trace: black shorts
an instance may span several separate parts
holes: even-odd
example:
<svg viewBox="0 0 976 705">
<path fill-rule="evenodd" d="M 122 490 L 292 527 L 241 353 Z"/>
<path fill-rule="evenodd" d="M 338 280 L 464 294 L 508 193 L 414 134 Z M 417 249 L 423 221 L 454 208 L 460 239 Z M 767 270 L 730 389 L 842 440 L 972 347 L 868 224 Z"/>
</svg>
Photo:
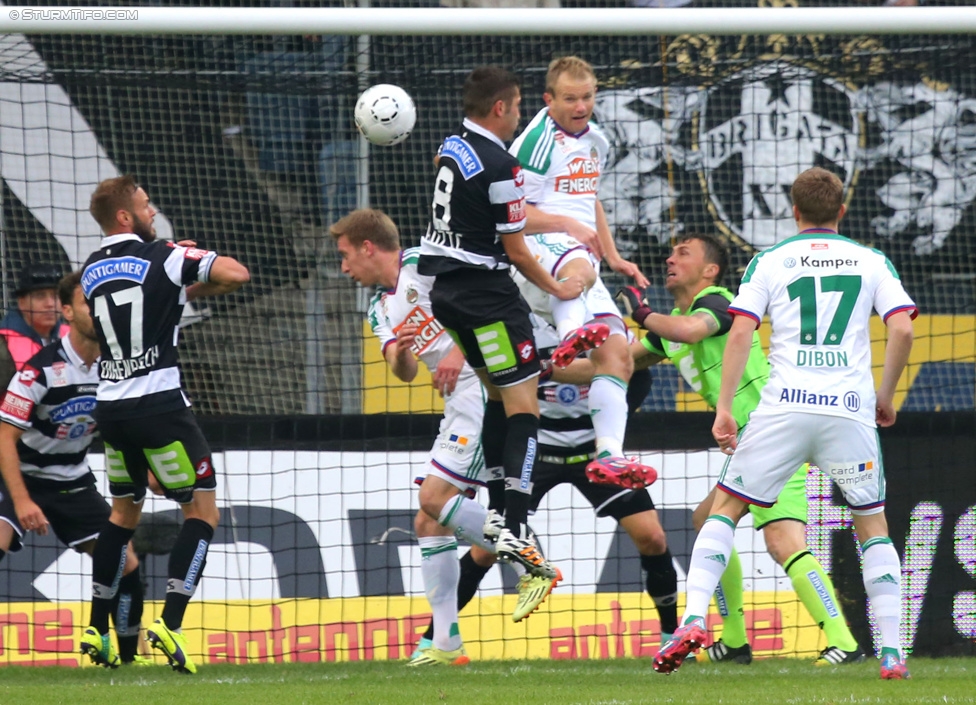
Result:
<svg viewBox="0 0 976 705">
<path fill-rule="evenodd" d="M 490 381 L 498 387 L 512 386 L 539 374 L 540 365 L 535 346 L 529 308 L 509 274 L 502 270 L 483 270 L 471 268 L 437 275 L 430 294 L 432 313 L 447 330 L 461 349 L 469 365 L 475 369 L 486 369 Z"/>
<path fill-rule="evenodd" d="M 190 410 L 185 409 L 158 415 L 124 420 L 99 420 L 99 430 L 105 443 L 106 472 L 112 497 L 130 497 L 137 503 L 145 497 L 150 470 L 162 487 L 166 497 L 182 504 L 191 503 L 194 490 L 212 491 L 216 490 L 216 478 L 209 445 Z"/>
<path fill-rule="evenodd" d="M 89 473 L 78 480 L 63 482 L 24 475 L 24 482 L 32 500 L 38 505 L 50 524 L 50 528 L 62 543 L 79 551 L 79 546 L 96 538 L 109 520 L 111 508 L 104 498 L 96 489 L 94 476 Z M 3 497 L 0 501 L 0 517 L 14 528 L 15 532 L 9 551 L 18 551 L 22 546 L 23 529 L 18 522 L 13 502 L 5 488 L 0 485 Z"/>
<path fill-rule="evenodd" d="M 570 483 L 591 503 L 598 517 L 611 517 L 618 521 L 628 516 L 656 508 L 647 490 L 629 490 L 611 485 L 591 483 L 585 476 L 585 469 L 591 458 L 585 454 L 582 460 L 576 460 L 581 456 L 567 457 L 562 454 L 552 454 L 549 448 L 541 446 L 532 475 L 532 490 L 530 502 L 530 511 L 535 512 L 545 495 L 559 484 Z"/>
</svg>

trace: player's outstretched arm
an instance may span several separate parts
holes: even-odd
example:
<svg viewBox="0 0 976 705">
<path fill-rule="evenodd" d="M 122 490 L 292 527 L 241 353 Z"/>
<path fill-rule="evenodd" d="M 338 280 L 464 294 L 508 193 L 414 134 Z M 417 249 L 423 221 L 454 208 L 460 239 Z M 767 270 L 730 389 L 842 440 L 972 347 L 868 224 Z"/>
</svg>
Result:
<svg viewBox="0 0 976 705">
<path fill-rule="evenodd" d="M 41 535 L 46 535 L 48 530 L 48 521 L 42 510 L 31 498 L 23 480 L 17 449 L 17 443 L 24 431 L 12 424 L 0 422 L 0 473 L 13 502 L 16 515 L 22 528 L 34 531 Z"/>
<path fill-rule="evenodd" d="M 632 278 L 637 286 L 643 290 L 650 284 L 637 265 L 623 258 L 618 251 L 601 202 L 597 199 L 595 208 L 596 222 L 596 230 L 605 261 L 613 271 Z"/>
<path fill-rule="evenodd" d="M 644 328 L 667 340 L 692 345 L 715 334 L 721 328 L 714 316 L 704 311 L 699 311 L 689 316 L 676 316 L 652 312 L 645 317 L 642 324 Z"/>
<path fill-rule="evenodd" d="M 885 358 L 881 384 L 877 392 L 876 411 L 876 420 L 879 426 L 886 427 L 893 425 L 896 419 L 896 413 L 893 400 L 897 384 L 907 364 L 914 338 L 913 323 L 909 312 L 901 311 L 888 317 L 886 323 L 888 338 L 885 350 Z"/>
<path fill-rule="evenodd" d="M 524 241 L 523 230 L 516 233 L 499 235 L 509 260 L 516 269 L 530 282 L 544 291 L 562 300 L 571 300 L 580 296 L 584 290 L 584 282 L 579 276 L 573 275 L 561 281 L 557 281 L 542 267 L 529 250 Z"/>
<path fill-rule="evenodd" d="M 192 301 L 201 297 L 225 294 L 232 292 L 239 288 L 244 284 L 250 281 L 250 275 L 248 269 L 233 258 L 225 256 L 218 256 L 210 268 L 208 281 L 196 283 L 186 288 L 187 301 Z"/>
</svg>

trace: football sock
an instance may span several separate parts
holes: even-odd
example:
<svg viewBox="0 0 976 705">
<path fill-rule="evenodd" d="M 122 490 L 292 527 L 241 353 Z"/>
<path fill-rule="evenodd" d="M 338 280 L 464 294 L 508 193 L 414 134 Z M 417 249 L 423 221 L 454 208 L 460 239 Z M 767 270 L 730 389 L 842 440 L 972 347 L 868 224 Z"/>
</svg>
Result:
<svg viewBox="0 0 976 705">
<path fill-rule="evenodd" d="M 875 537 L 862 544 L 863 580 L 869 603 L 879 630 L 882 649 L 892 649 L 901 657 L 901 643 L 899 629 L 901 613 L 901 570 L 899 557 L 889 537 Z"/>
<path fill-rule="evenodd" d="M 119 526 L 109 521 L 98 536 L 92 557 L 92 604 L 90 625 L 103 635 L 108 633 L 109 619 L 122 576 L 126 560 L 126 552 L 134 531 Z"/>
<path fill-rule="evenodd" d="M 711 515 L 705 522 L 694 544 L 690 565 L 686 581 L 686 606 L 682 624 L 687 624 L 691 619 L 702 618 L 707 614 L 709 604 L 729 561 L 734 539 L 734 521 L 722 515 Z"/>
<path fill-rule="evenodd" d="M 120 658 L 124 663 L 133 661 L 138 652 L 138 647 L 144 603 L 144 589 L 141 577 L 141 571 L 138 567 L 121 578 L 113 607 L 114 624 L 118 641 Z"/>
<path fill-rule="evenodd" d="M 168 579 L 166 596 L 161 618 L 168 629 L 177 631 L 181 626 L 186 607 L 202 576 L 209 545 L 213 538 L 214 530 L 208 523 L 198 519 L 187 519 L 183 525 L 170 555 L 168 567 Z"/>
<path fill-rule="evenodd" d="M 850 653 L 859 647 L 846 623 L 831 580 L 817 560 L 807 549 L 790 557 L 784 564 L 784 568 L 791 581 L 795 591 L 811 616 L 824 632 L 829 646 L 835 646 Z"/>
<path fill-rule="evenodd" d="M 477 592 L 481 582 L 492 566 L 482 566 L 475 562 L 469 550 L 459 561 L 460 575 L 457 591 L 457 605 L 459 613 L 468 604 Z M 433 620 L 422 637 L 433 640 L 434 629 Z"/>
<path fill-rule="evenodd" d="M 504 513 L 505 486 L 504 477 L 504 449 L 508 426 L 508 422 L 502 401 L 489 399 L 486 404 L 482 432 L 482 446 L 487 477 L 488 499 L 488 508 L 500 513 Z"/>
<path fill-rule="evenodd" d="M 670 552 L 667 548 L 664 553 L 659 555 L 641 555 L 640 560 L 642 567 L 646 573 L 646 590 L 657 608 L 662 632 L 670 634 L 677 629 L 677 575 Z"/>
<path fill-rule="evenodd" d="M 504 449 L 504 468 L 506 485 L 505 496 L 505 525 L 517 538 L 522 536 L 523 527 L 527 521 L 532 484 L 531 478 L 537 452 L 538 417 L 528 413 L 520 413 L 509 417 Z"/>
<path fill-rule="evenodd" d="M 505 486 L 504 476 L 500 479 L 492 479 L 487 481 L 487 486 L 488 502 L 487 509 L 493 510 L 500 514 L 504 514 Z M 501 475 L 504 472 L 502 467 L 496 468 Z"/>
<path fill-rule="evenodd" d="M 737 550 L 732 549 L 725 572 L 723 573 L 715 593 L 716 602 L 723 621 L 721 639 L 725 645 L 733 648 L 745 645 L 748 640 L 744 617 L 744 597 L 743 578 L 741 562 Z"/>
<path fill-rule="evenodd" d="M 452 537 L 418 537 L 421 553 L 421 568 L 426 594 L 431 607 L 434 627 L 433 643 L 436 648 L 449 651 L 461 648 L 461 639 L 458 626 L 458 608 L 457 593 L 459 578 L 459 562 L 457 556 L 457 541 Z"/>
<path fill-rule="evenodd" d="M 477 502 L 466 497 L 459 493 L 446 502 L 441 511 L 438 521 L 441 525 L 451 529 L 461 537 L 471 543 L 494 553 L 494 544 L 486 540 L 484 536 L 484 526 L 487 515 L 487 509 Z"/>
<path fill-rule="evenodd" d="M 580 297 L 567 301 L 562 300 L 550 295 L 550 306 L 560 340 L 564 340 L 569 335 L 583 326 L 589 316 L 584 300 Z"/>
<path fill-rule="evenodd" d="M 623 443 L 627 420 L 627 383 L 615 376 L 599 374 L 594 377 L 589 390 L 589 407 L 591 419 L 596 435 L 596 443 L 597 457 L 623 457 Z"/>
</svg>

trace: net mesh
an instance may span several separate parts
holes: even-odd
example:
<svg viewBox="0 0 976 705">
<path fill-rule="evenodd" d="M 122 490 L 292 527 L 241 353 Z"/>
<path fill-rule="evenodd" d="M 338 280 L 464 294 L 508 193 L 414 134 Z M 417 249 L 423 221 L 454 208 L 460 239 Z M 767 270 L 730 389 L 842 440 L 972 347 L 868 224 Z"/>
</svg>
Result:
<svg viewBox="0 0 976 705">
<path fill-rule="evenodd" d="M 611 136 L 613 150 L 600 192 L 620 251 L 638 262 L 652 281 L 652 305 L 670 310 L 661 264 L 676 233 L 717 230 L 728 238 L 738 273 L 754 253 L 794 233 L 787 188 L 800 171 L 820 164 L 844 179 L 849 210 L 843 233 L 886 252 L 925 315 L 919 320 L 912 360 L 896 400 L 902 411 L 971 411 L 974 407 L 976 332 L 973 200 L 976 196 L 976 86 L 970 64 L 972 36 L 520 37 L 135 37 L 6 35 L 0 41 L 0 140 L 2 277 L 8 305 L 22 265 L 44 261 L 76 268 L 97 244 L 98 228 L 87 214 L 88 198 L 99 180 L 124 172 L 136 175 L 160 211 L 156 227 L 165 238 L 190 239 L 248 265 L 252 283 L 231 296 L 204 301 L 188 312 L 181 345 L 185 385 L 221 456 L 223 517 L 199 596 L 186 620 L 193 651 L 209 661 L 363 659 L 405 656 L 427 621 L 415 541 L 413 475 L 424 463 L 441 403 L 424 376 L 409 388 L 392 379 L 363 318 L 368 295 L 342 276 L 327 226 L 359 204 L 382 208 L 398 223 L 405 245 L 416 245 L 427 224 L 435 148 L 460 120 L 460 85 L 472 67 L 493 62 L 512 67 L 523 80 L 523 116 L 541 108 L 545 68 L 552 57 L 576 53 L 594 64 L 600 83 L 596 117 Z M 492 571 L 461 630 L 479 657 L 649 655 L 660 640 L 655 609 L 645 594 L 636 549 L 611 520 L 597 519 L 583 499 L 564 486 L 550 494 L 533 523 L 554 561 L 569 567 L 566 587 L 524 629 L 507 624 L 514 574 Z M 89 559 L 64 551 L 54 538 L 28 538 L 28 550 L 10 559 L 2 581 L 11 604 L 8 619 L 26 651 L 7 651 L 15 661 L 44 661 L 76 649 L 65 638 L 40 648 L 34 631 L 20 636 L 18 617 L 77 628 L 88 591 Z M 699 434 L 681 450 L 655 453 L 673 416 L 636 415 L 636 448 L 670 480 L 652 492 L 682 572 L 691 546 L 690 512 L 715 480 L 722 463 Z M 809 655 L 825 645 L 756 534 L 740 532 L 752 643 L 759 653 Z M 352 106 L 362 89 L 377 82 L 401 85 L 413 96 L 420 114 L 416 131 L 403 145 L 366 149 L 352 126 Z M 177 516 L 168 504 L 150 501 L 145 552 L 151 599 L 163 599 L 166 542 Z M 811 478 L 810 543 L 829 567 L 832 535 L 851 521 L 819 481 Z M 705 410 L 671 366 L 659 367 L 644 412 Z M 913 556 L 929 555 L 931 528 L 966 517 L 963 510 L 926 507 Z M 874 329 L 878 365 L 884 327 Z"/>
</svg>

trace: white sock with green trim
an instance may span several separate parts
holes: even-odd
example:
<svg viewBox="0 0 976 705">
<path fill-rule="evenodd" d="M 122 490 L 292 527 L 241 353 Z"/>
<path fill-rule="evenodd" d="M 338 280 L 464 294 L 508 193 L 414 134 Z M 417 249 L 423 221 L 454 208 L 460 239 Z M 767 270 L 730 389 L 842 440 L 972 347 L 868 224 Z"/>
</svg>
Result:
<svg viewBox="0 0 976 705">
<path fill-rule="evenodd" d="M 616 376 L 599 374 L 595 376 L 590 384 L 588 401 L 591 419 L 596 435 L 597 457 L 623 457 L 623 445 L 628 413 L 626 393 L 627 383 Z"/>
<path fill-rule="evenodd" d="M 901 620 L 901 569 L 899 557 L 889 537 L 876 537 L 864 542 L 862 548 L 863 580 L 867 596 L 879 630 L 882 649 L 894 649 L 901 656 L 900 624 Z"/>
<path fill-rule="evenodd" d="M 484 526 L 487 515 L 487 509 L 477 502 L 466 497 L 460 493 L 446 502 L 437 520 L 441 525 L 451 529 L 459 536 L 470 543 L 493 553 L 495 552 L 494 544 L 485 540 L 484 535 Z"/>
<path fill-rule="evenodd" d="M 709 604 L 729 561 L 733 546 L 734 534 L 734 524 L 731 519 L 718 515 L 712 515 L 707 519 L 698 535 L 693 548 L 690 565 L 686 581 L 686 604 L 682 625 L 686 624 L 689 618 L 700 617 L 707 615 Z"/>
<path fill-rule="evenodd" d="M 452 537 L 419 537 L 418 542 L 421 549 L 421 569 L 427 598 L 432 610 L 434 630 L 433 644 L 436 648 L 449 651 L 460 648 L 462 641 L 459 633 L 458 622 L 457 590 L 460 576 L 460 571 L 456 540 Z"/>
<path fill-rule="evenodd" d="M 552 314 L 560 339 L 563 340 L 571 333 L 583 326 L 589 316 L 585 303 L 581 297 L 566 301 L 550 296 L 550 303 Z"/>
</svg>

